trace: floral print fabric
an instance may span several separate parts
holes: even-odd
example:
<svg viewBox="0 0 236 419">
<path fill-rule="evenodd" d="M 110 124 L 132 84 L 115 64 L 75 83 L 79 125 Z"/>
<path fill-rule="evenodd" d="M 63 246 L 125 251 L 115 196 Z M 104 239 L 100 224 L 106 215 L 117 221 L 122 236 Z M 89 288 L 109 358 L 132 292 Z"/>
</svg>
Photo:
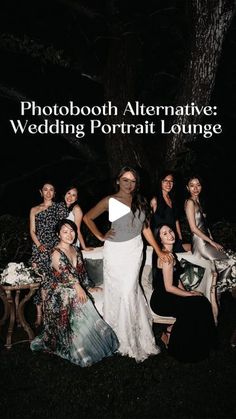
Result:
<svg viewBox="0 0 236 419">
<path fill-rule="evenodd" d="M 50 286 L 45 303 L 45 312 L 43 329 L 40 335 L 31 342 L 31 349 L 35 351 L 42 350 L 46 350 L 83 367 L 89 366 L 105 357 L 110 356 L 117 350 L 119 345 L 116 335 L 109 325 L 104 321 L 98 313 L 90 297 L 88 298 L 87 302 L 83 304 L 78 301 L 74 285 L 77 281 L 86 291 L 89 286 L 89 282 L 80 251 L 77 247 L 77 266 L 74 268 L 64 253 L 60 249 L 56 249 L 60 252 L 60 266 L 59 271 L 52 269 L 51 273 Z"/>
</svg>

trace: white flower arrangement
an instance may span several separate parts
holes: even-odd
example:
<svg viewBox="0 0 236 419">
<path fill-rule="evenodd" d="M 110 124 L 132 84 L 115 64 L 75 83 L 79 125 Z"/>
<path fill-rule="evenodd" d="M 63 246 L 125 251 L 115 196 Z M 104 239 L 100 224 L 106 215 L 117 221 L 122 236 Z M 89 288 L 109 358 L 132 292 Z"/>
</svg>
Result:
<svg viewBox="0 0 236 419">
<path fill-rule="evenodd" d="M 0 284 L 5 285 L 13 285 L 29 284 L 37 282 L 40 282 L 42 279 L 42 275 L 36 270 L 30 267 L 25 267 L 24 263 L 22 262 L 18 263 L 12 262 L 10 262 L 4 270 L 0 276 Z"/>
</svg>

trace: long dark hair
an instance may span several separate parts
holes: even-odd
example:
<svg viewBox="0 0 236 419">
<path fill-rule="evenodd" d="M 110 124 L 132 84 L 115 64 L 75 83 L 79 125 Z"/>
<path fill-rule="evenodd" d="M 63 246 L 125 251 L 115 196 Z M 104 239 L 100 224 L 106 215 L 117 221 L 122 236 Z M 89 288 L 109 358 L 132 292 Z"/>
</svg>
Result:
<svg viewBox="0 0 236 419">
<path fill-rule="evenodd" d="M 133 192 L 132 193 L 132 197 L 131 210 L 134 216 L 138 209 L 139 213 L 139 217 L 142 210 L 143 211 L 145 215 L 145 225 L 146 227 L 149 223 L 150 217 L 150 211 L 148 203 L 145 197 L 142 196 L 139 191 L 140 187 L 140 176 L 137 170 L 132 167 L 128 166 L 123 166 L 120 170 L 116 177 L 115 182 L 115 187 L 117 192 L 119 190 L 118 183 L 118 182 L 123 175 L 123 174 L 127 172 L 131 172 L 135 178 L 136 182 L 135 188 Z"/>
<path fill-rule="evenodd" d="M 190 175 L 186 178 L 186 187 L 187 187 L 190 181 L 194 179 L 197 179 L 199 182 L 203 190 L 203 185 L 204 183 L 202 178 L 199 174 L 195 173 L 194 173 Z M 205 192 L 201 191 L 201 196 L 200 207 L 203 212 L 205 212 L 205 204 L 204 193 Z M 190 197 L 190 193 L 187 189 L 187 195 L 186 199 L 188 199 Z"/>
<path fill-rule="evenodd" d="M 51 179 L 47 179 L 45 180 L 40 182 L 38 186 L 38 189 L 40 193 L 41 193 L 45 185 L 49 185 L 53 187 L 54 189 L 54 196 L 52 200 L 55 200 L 56 190 L 55 184 Z"/>
<path fill-rule="evenodd" d="M 167 205 L 165 200 L 163 196 L 162 187 L 162 182 L 166 177 L 170 175 L 173 177 L 173 181 L 175 182 L 175 175 L 173 171 L 169 170 L 165 170 L 160 176 L 159 181 L 157 193 L 157 198 L 158 212 L 161 218 L 163 218 L 165 214 L 166 207 Z M 175 201 L 174 184 L 173 187 L 171 191 L 169 192 L 169 196 L 172 202 L 172 206 L 175 211 Z"/>
<path fill-rule="evenodd" d="M 67 224 L 68 225 L 72 228 L 75 233 L 75 237 L 73 243 L 75 243 L 77 242 L 78 234 L 77 227 L 75 223 L 71 220 L 66 218 L 60 219 L 56 226 L 55 229 L 56 234 L 59 235 L 60 231 L 63 226 Z"/>
<path fill-rule="evenodd" d="M 78 193 L 78 188 L 77 186 L 72 184 L 72 185 L 67 186 L 64 191 L 63 197 L 65 198 L 65 196 L 68 192 L 69 190 L 74 189 L 77 191 L 77 195 Z M 78 204 L 78 199 L 67 208 L 69 213 L 70 212 L 71 212 L 76 204 L 77 206 Z"/>
<path fill-rule="evenodd" d="M 163 226 L 167 226 L 169 228 L 175 233 L 173 230 L 173 229 L 170 225 L 166 223 L 163 223 L 159 225 L 155 231 L 155 237 L 156 241 L 160 247 L 161 248 L 163 248 L 163 246 L 160 236 L 160 231 Z M 176 236 L 175 234 L 175 238 L 176 240 Z"/>
</svg>

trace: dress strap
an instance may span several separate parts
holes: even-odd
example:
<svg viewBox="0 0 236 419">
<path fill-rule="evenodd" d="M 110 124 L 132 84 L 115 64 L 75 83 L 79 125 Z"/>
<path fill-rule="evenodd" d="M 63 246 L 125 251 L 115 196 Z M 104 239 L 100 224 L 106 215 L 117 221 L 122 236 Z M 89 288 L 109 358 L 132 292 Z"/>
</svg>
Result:
<svg viewBox="0 0 236 419">
<path fill-rule="evenodd" d="M 60 249 L 61 248 L 55 247 L 52 249 L 52 253 L 53 251 L 57 251 L 62 255 L 66 254 Z"/>
</svg>

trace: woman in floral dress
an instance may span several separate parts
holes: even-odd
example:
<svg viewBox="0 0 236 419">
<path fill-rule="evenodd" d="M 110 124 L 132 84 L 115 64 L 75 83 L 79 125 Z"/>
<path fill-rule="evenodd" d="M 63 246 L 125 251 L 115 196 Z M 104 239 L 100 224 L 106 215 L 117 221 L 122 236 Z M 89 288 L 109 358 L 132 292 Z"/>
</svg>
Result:
<svg viewBox="0 0 236 419">
<path fill-rule="evenodd" d="M 42 317 L 42 290 L 47 288 L 48 269 L 50 265 L 50 251 L 58 241 L 55 231 L 55 226 L 59 220 L 68 215 L 68 211 L 63 204 L 54 202 L 55 194 L 55 188 L 53 184 L 49 182 L 43 184 L 40 190 L 40 194 L 43 200 L 40 204 L 32 208 L 30 212 L 30 234 L 33 242 L 32 249 L 32 256 L 30 260 L 31 265 L 41 271 L 44 275 L 45 279 L 39 292 L 36 294 L 35 301 L 37 309 L 37 317 L 36 326 L 40 325 Z"/>
<path fill-rule="evenodd" d="M 73 245 L 77 239 L 77 229 L 76 225 L 72 220 L 64 219 L 58 222 L 57 230 L 60 240 L 58 245 L 54 249 L 52 255 L 51 286 L 47 293 L 45 304 L 44 326 L 42 332 L 31 343 L 31 349 L 34 351 L 46 350 L 72 362 L 83 367 L 89 366 L 105 357 L 110 356 L 117 351 L 119 345 L 118 340 L 114 332 L 111 328 L 100 316 L 94 306 L 89 293 L 89 283 L 87 275 L 79 248 Z"/>
</svg>

